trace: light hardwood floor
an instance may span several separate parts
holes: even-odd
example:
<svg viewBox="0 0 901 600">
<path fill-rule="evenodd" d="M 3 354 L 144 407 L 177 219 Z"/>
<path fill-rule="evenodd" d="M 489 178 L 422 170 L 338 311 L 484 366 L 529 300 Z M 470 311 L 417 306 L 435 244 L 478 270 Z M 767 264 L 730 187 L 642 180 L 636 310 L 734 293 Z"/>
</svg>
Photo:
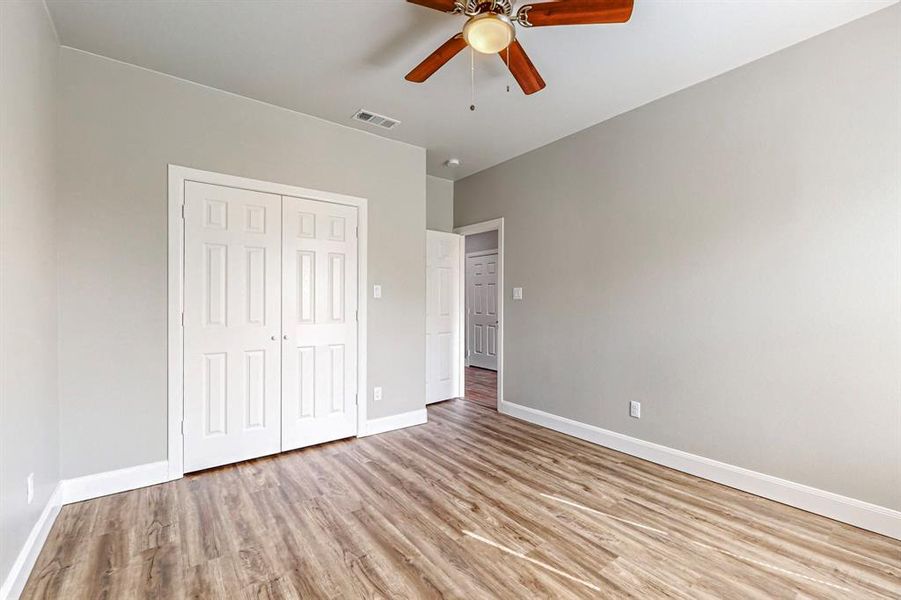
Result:
<svg viewBox="0 0 901 600">
<path fill-rule="evenodd" d="M 489 408 L 496 409 L 497 403 L 497 372 L 492 370 L 473 367 L 466 367 L 464 371 L 464 379 L 465 385 L 464 394 L 464 398 L 480 404 Z"/>
<path fill-rule="evenodd" d="M 901 543 L 893 540 L 636 459 L 501 415 L 471 402 L 456 400 L 429 406 L 429 424 L 382 435 L 324 445 L 196 474 L 178 481 L 63 507 L 22 598 L 408 598 L 897 598 L 901 589 Z"/>
</svg>

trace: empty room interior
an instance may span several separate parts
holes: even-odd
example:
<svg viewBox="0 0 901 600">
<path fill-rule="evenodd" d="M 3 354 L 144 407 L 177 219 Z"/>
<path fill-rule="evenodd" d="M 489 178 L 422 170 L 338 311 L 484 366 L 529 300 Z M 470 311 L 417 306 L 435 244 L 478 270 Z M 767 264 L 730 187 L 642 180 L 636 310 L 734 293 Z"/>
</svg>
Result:
<svg viewBox="0 0 901 600">
<path fill-rule="evenodd" d="M 0 0 L 0 599 L 685 598 L 901 598 L 901 5 L 895 0 Z"/>
</svg>

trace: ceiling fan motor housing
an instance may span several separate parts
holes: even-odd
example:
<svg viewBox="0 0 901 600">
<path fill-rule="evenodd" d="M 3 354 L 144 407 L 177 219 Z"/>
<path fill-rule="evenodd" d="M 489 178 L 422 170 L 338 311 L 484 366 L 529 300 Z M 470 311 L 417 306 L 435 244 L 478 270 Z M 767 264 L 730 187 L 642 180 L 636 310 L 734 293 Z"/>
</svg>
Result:
<svg viewBox="0 0 901 600">
<path fill-rule="evenodd" d="M 478 14 L 489 12 L 497 14 L 501 14 L 509 16 L 512 15 L 513 5 L 512 0 L 456 0 L 454 10 L 451 12 L 461 13 L 467 16 L 474 16 Z"/>
</svg>

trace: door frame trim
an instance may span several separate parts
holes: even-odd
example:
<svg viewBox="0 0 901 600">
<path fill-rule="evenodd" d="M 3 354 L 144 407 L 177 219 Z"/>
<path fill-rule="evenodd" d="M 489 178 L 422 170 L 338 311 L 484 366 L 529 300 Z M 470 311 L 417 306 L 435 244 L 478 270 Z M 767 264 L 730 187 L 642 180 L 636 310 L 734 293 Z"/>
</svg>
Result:
<svg viewBox="0 0 901 600">
<path fill-rule="evenodd" d="M 497 372 L 497 407 L 498 411 L 504 401 L 504 341 L 506 334 L 504 315 L 504 310 L 506 298 L 505 286 L 504 249 L 504 217 L 494 219 L 454 228 L 453 232 L 464 236 L 465 245 L 465 236 L 497 230 L 498 234 L 498 246 L 496 252 L 498 256 L 498 320 L 499 324 Z M 460 275 L 461 279 L 460 284 L 464 292 L 464 299 L 460 309 L 465 325 L 465 259 L 467 255 L 464 245 L 463 260 L 463 267 Z M 463 345 L 465 346 L 465 331 L 464 331 Z"/>
<path fill-rule="evenodd" d="M 230 175 L 169 164 L 168 169 L 168 238 L 167 379 L 167 439 L 168 477 L 170 481 L 184 477 L 184 454 L 182 425 L 184 412 L 184 365 L 182 316 L 184 303 L 184 232 L 183 210 L 186 182 L 190 181 L 279 195 L 296 197 L 357 207 L 358 211 L 358 285 L 357 404 L 357 436 L 364 435 L 367 416 L 367 294 L 368 233 L 368 201 L 364 198 Z"/>
</svg>

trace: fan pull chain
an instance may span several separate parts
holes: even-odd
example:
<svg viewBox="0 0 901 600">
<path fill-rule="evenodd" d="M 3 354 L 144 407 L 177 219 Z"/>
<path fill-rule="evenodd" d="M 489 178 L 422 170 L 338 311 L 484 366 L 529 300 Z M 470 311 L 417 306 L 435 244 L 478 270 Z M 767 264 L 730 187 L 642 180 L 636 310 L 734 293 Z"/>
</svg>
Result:
<svg viewBox="0 0 901 600">
<path fill-rule="evenodd" d="M 474 93 L 474 50 L 470 46 L 471 64 L 471 101 L 470 110 L 475 112 Z"/>
<path fill-rule="evenodd" d="M 506 92 L 509 93 L 510 91 L 510 82 L 512 75 L 510 68 L 510 45 L 508 44 L 506 51 L 506 55 L 507 77 L 508 81 L 506 87 Z"/>
</svg>

